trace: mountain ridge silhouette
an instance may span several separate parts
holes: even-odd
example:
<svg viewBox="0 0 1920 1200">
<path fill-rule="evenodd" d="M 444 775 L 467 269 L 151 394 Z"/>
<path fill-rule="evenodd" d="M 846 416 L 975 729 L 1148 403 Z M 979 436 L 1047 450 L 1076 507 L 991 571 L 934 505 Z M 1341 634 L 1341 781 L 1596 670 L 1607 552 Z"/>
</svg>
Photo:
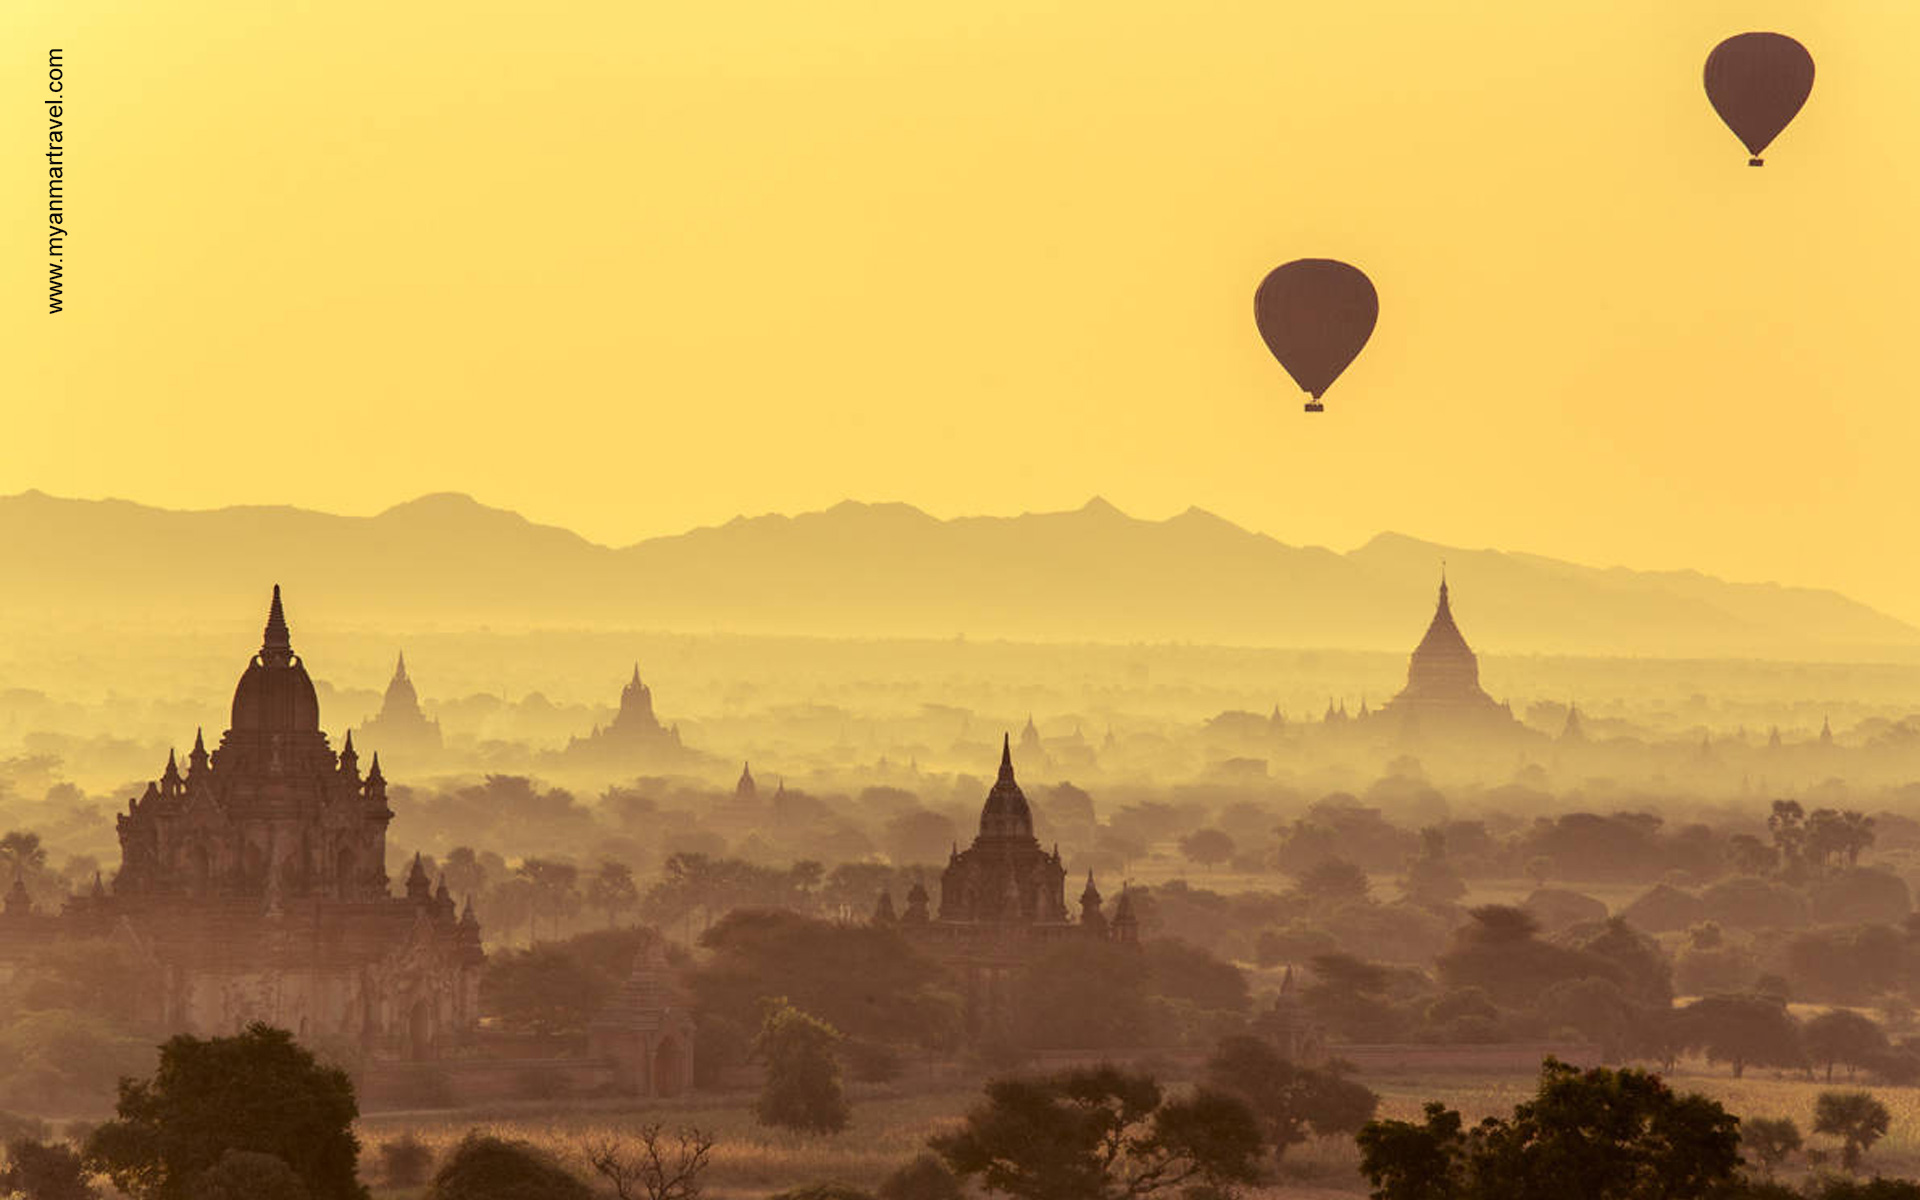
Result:
<svg viewBox="0 0 1920 1200">
<path fill-rule="evenodd" d="M 177 511 L 119 499 L 75 500 L 33 491 L 0 498 L 0 551 L 15 568 L 0 578 L 0 619 L 17 630 L 58 625 L 255 621 L 269 584 L 284 583 L 295 619 L 405 629 L 464 627 L 604 627 L 856 637 L 964 637 L 1113 642 L 1152 641 L 1373 649 L 1410 649 L 1431 614 L 1441 559 L 1446 560 L 1457 617 L 1476 648 L 1497 653 L 1647 654 L 1668 657 L 1908 657 L 1920 644 L 1920 630 L 1829 589 L 1725 581 L 1701 572 L 1587 566 L 1529 552 L 1454 547 L 1386 531 L 1348 552 L 1286 543 L 1196 507 L 1159 521 L 1132 517 L 1097 495 L 1073 511 L 937 518 L 907 503 L 843 501 L 821 511 L 746 516 L 614 548 L 456 492 L 428 493 L 367 516 L 344 516 L 278 504 Z"/>
</svg>

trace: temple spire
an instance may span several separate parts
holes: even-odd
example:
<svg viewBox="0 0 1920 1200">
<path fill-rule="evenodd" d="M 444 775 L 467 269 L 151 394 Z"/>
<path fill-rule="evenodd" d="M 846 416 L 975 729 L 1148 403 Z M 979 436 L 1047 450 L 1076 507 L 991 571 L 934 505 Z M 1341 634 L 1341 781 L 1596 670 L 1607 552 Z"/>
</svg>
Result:
<svg viewBox="0 0 1920 1200">
<path fill-rule="evenodd" d="M 1010 734 L 1003 733 L 1003 755 L 999 770 L 998 781 L 1003 782 L 1012 782 L 1014 778 L 1010 747 Z"/>
<path fill-rule="evenodd" d="M 404 650 L 397 653 L 397 659 L 394 680 L 396 682 L 406 681 L 408 679 L 404 655 Z"/>
<path fill-rule="evenodd" d="M 270 665 L 285 665 L 291 657 L 290 632 L 284 613 L 280 586 L 276 583 L 273 589 L 271 604 L 264 632 L 261 656 Z"/>
<path fill-rule="evenodd" d="M 424 902 L 432 899 L 432 885 L 426 873 L 421 852 L 417 851 L 406 880 L 406 892 L 409 899 Z"/>
</svg>

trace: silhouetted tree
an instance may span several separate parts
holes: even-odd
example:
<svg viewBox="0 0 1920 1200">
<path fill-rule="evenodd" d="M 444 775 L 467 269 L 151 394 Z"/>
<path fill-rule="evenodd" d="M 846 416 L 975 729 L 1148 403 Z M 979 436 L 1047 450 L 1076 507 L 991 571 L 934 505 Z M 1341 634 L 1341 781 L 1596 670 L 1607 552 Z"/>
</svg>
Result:
<svg viewBox="0 0 1920 1200">
<path fill-rule="evenodd" d="M 707 1166 L 715 1141 L 711 1134 L 690 1126 L 668 1134 L 659 1122 L 643 1124 L 630 1136 L 602 1136 L 588 1140 L 584 1148 L 588 1163 L 612 1185 L 619 1200 L 695 1200 L 701 1193 L 700 1178 Z"/>
<path fill-rule="evenodd" d="M 1824 1064 L 1827 1081 L 1831 1081 L 1834 1066 L 1838 1063 L 1846 1063 L 1850 1074 L 1857 1067 L 1868 1064 L 1888 1049 L 1887 1038 L 1878 1025 L 1869 1018 L 1848 1009 L 1831 1009 L 1806 1021 L 1802 1028 L 1802 1044 L 1809 1060 L 1815 1065 Z"/>
<path fill-rule="evenodd" d="M 497 854 L 477 852 L 472 846 L 460 845 L 449 851 L 442 865 L 446 881 L 452 894 L 458 897 L 483 895 L 490 881 L 504 874 L 505 866 Z"/>
<path fill-rule="evenodd" d="M 505 1139 L 470 1131 L 442 1164 L 426 1194 L 425 1200 L 562 1200 L 594 1200 L 593 1190 L 549 1155 L 526 1141 Z"/>
<path fill-rule="evenodd" d="M 558 938 L 560 921 L 578 912 L 582 901 L 578 886 L 579 870 L 574 864 L 551 859 L 527 858 L 516 869 L 517 875 L 532 884 L 534 920 L 541 914 L 548 916 L 554 938 Z"/>
<path fill-rule="evenodd" d="M 1207 828 L 1192 832 L 1179 840 L 1179 847 L 1182 854 L 1190 860 L 1211 869 L 1220 863 L 1230 860 L 1235 852 L 1235 842 L 1231 836 L 1219 829 Z"/>
<path fill-rule="evenodd" d="M 587 885 L 586 900 L 589 905 L 606 913 L 609 928 L 613 927 L 618 914 L 632 909 L 639 903 L 639 895 L 631 867 L 624 863 L 608 860 L 599 865 Z"/>
<path fill-rule="evenodd" d="M 389 1187 L 414 1187 L 425 1182 L 432 1165 L 433 1157 L 431 1150 L 410 1131 L 393 1141 L 382 1143 L 378 1149 L 383 1180 Z"/>
<path fill-rule="evenodd" d="M 1737 875 L 1763 875 L 1777 868 L 1779 861 L 1779 852 L 1751 834 L 1740 833 L 1729 838 L 1726 845 L 1725 856 L 1729 867 Z"/>
<path fill-rule="evenodd" d="M 831 1026 L 793 1007 L 783 996 L 765 1002 L 762 1026 L 755 1044 L 755 1052 L 766 1064 L 766 1076 L 755 1110 L 760 1124 L 810 1133 L 834 1133 L 846 1128 L 852 1116 L 844 1095 L 835 1049 L 842 1036 Z"/>
<path fill-rule="evenodd" d="M 1704 1095 L 1674 1093 L 1656 1076 L 1637 1070 L 1579 1069 L 1548 1058 L 1534 1098 L 1515 1107 L 1511 1118 L 1490 1117 L 1468 1132 L 1457 1112 L 1429 1102 L 1423 1122 L 1374 1121 L 1360 1131 L 1361 1170 L 1374 1185 L 1377 1200 L 1471 1200 L 1550 1196 L 1568 1200 L 1626 1200 L 1702 1198 L 1734 1183 L 1739 1162 L 1738 1120 Z"/>
<path fill-rule="evenodd" d="M 1316 1020 L 1327 1029 L 1352 1040 L 1390 1040 L 1402 1021 L 1387 994 L 1395 979 L 1391 969 L 1346 953 L 1316 955 L 1311 961 L 1313 980 L 1300 990 L 1303 1005 Z"/>
<path fill-rule="evenodd" d="M 1813 1132 L 1841 1138 L 1841 1159 L 1843 1167 L 1850 1172 L 1857 1169 L 1862 1155 L 1888 1133 L 1890 1114 L 1886 1107 L 1870 1093 L 1863 1091 L 1826 1091 L 1816 1098 Z"/>
<path fill-rule="evenodd" d="M 1400 885 L 1407 898 L 1418 904 L 1429 905 L 1451 904 L 1467 893 L 1467 887 L 1448 859 L 1445 831 L 1439 827 L 1430 826 L 1420 831 L 1420 851 L 1407 859 L 1406 871 Z"/>
<path fill-rule="evenodd" d="M 0 1173 L 0 1194 L 21 1196 L 26 1200 L 96 1200 L 99 1192 L 88 1182 L 88 1173 L 79 1155 L 69 1146 L 57 1143 L 51 1144 L 34 1139 L 16 1139 L 8 1142 L 6 1147 L 7 1165 Z"/>
<path fill-rule="evenodd" d="M 1628 977 L 1625 968 L 1596 953 L 1548 942 L 1538 936 L 1538 923 L 1529 912 L 1514 906 L 1492 905 L 1470 909 L 1471 922 L 1457 929 L 1449 946 L 1436 960 L 1437 974 L 1449 988 L 1480 987 L 1499 1004 L 1517 1008 L 1532 1007 L 1544 990 L 1559 982 L 1594 977 L 1609 978 L 1621 983 Z"/>
<path fill-rule="evenodd" d="M 1302 896 L 1315 903 L 1327 903 L 1363 899 L 1369 892 L 1370 882 L 1366 872 L 1358 865 L 1345 859 L 1329 858 L 1313 864 L 1296 877 L 1297 890 Z"/>
<path fill-rule="evenodd" d="M 1874 838 L 1874 820 L 1857 811 L 1843 812 L 1824 807 L 1808 814 L 1805 821 L 1803 842 L 1805 856 L 1814 867 L 1824 869 L 1831 863 L 1856 866 L 1861 852 L 1872 845 Z"/>
<path fill-rule="evenodd" d="M 1234 1036 L 1222 1040 L 1205 1066 L 1205 1079 L 1209 1085 L 1242 1098 L 1261 1122 L 1264 1135 L 1277 1157 L 1309 1135 L 1354 1134 L 1373 1117 L 1379 1098 L 1367 1087 L 1328 1071 L 1318 1070 L 1288 1061 L 1266 1040 L 1249 1036 Z"/>
<path fill-rule="evenodd" d="M 1152 1076 L 1105 1066 L 1067 1071 L 1050 1077 L 997 1079 L 987 1085 L 985 1102 L 970 1110 L 960 1130 L 931 1138 L 930 1144 L 962 1179 L 978 1176 L 987 1190 L 1023 1200 L 1114 1200 L 1174 1193 L 1217 1195 L 1258 1177 L 1262 1143 L 1257 1119 L 1242 1099 L 1204 1087 L 1181 1100 L 1168 1100 Z"/>
<path fill-rule="evenodd" d="M 1612 980 L 1589 976 L 1580 980 L 1563 980 L 1544 990 L 1539 997 L 1538 1012 L 1550 1025 L 1570 1028 L 1598 1045 L 1603 1061 L 1616 1061 L 1624 1055 L 1640 1012 Z"/>
<path fill-rule="evenodd" d="M 549 943 L 529 950 L 503 950 L 491 956 L 480 982 L 484 1006 L 506 1029 L 544 1034 L 576 1034 L 585 1031 L 587 1022 L 603 1008 L 614 990 L 615 981 L 561 946 Z"/>
<path fill-rule="evenodd" d="M 271 1155 L 285 1161 L 316 1200 L 366 1200 L 355 1173 L 358 1145 L 351 1128 L 358 1113 L 351 1083 L 343 1071 L 322 1066 L 284 1030 L 256 1023 L 237 1036 L 205 1039 L 179 1034 L 161 1045 L 159 1069 L 151 1080 L 122 1079 L 116 1119 L 100 1125 L 88 1139 L 85 1156 L 91 1166 L 108 1176 L 122 1191 L 152 1200 L 185 1200 L 193 1181 L 231 1149 Z"/>
<path fill-rule="evenodd" d="M 1681 1046 L 1703 1050 L 1709 1062 L 1729 1064 L 1738 1079 L 1749 1064 L 1795 1067 L 1804 1061 L 1798 1024 L 1788 1011 L 1783 998 L 1749 994 L 1704 997 L 1682 1008 L 1676 1015 L 1676 1029 Z"/>
<path fill-rule="evenodd" d="M 1806 832 L 1804 824 L 1805 810 L 1796 800 L 1776 800 L 1772 804 L 1767 824 L 1778 856 L 1779 868 L 1783 873 L 1793 875 L 1798 873 L 1802 860 Z"/>
<path fill-rule="evenodd" d="M 1635 929 L 1621 917 L 1610 917 L 1597 931 L 1574 942 L 1572 947 L 1614 968 L 1612 977 L 1629 999 L 1641 1004 L 1657 1007 L 1668 1007 L 1673 997 L 1672 966 L 1665 953 L 1653 938 Z"/>
<path fill-rule="evenodd" d="M 309 1200 L 310 1193 L 304 1183 L 288 1164 L 274 1155 L 230 1150 L 216 1164 L 200 1174 L 188 1188 L 188 1200 Z"/>
<path fill-rule="evenodd" d="M 527 942 L 530 947 L 534 944 L 535 902 L 535 886 L 526 878 L 515 877 L 501 880 L 486 893 L 481 913 L 490 935 L 497 929 L 504 942 L 513 931 L 524 924 L 527 930 Z"/>
<path fill-rule="evenodd" d="M 1795 1122 L 1788 1118 L 1747 1118 L 1740 1123 L 1741 1147 L 1757 1162 L 1768 1177 L 1791 1155 L 1799 1150 L 1804 1142 Z"/>
<path fill-rule="evenodd" d="M 1025 999 L 1014 1017 L 1012 1033 L 1022 1045 L 1038 1049 L 1116 1049 L 1142 1046 L 1150 1039 L 1152 1018 L 1148 998 L 1152 974 L 1144 955 L 1129 947 L 1103 941 L 1077 938 L 1059 941 L 1031 959 L 1019 972 L 1018 991 Z"/>
<path fill-rule="evenodd" d="M 6 877 L 0 880 L 0 887 L 4 887 L 15 873 L 30 879 L 46 867 L 47 852 L 37 831 L 13 830 L 0 836 L 0 869 L 5 871 Z"/>
<path fill-rule="evenodd" d="M 721 1016 L 749 1030 L 761 1022 L 760 1000 L 780 994 L 849 1036 L 888 1042 L 932 1040 L 942 1045 L 960 1030 L 965 1015 L 944 973 L 897 930 L 836 924 L 777 909 L 739 909 L 720 919 L 700 940 L 711 956 L 690 974 L 700 1011 Z"/>
</svg>

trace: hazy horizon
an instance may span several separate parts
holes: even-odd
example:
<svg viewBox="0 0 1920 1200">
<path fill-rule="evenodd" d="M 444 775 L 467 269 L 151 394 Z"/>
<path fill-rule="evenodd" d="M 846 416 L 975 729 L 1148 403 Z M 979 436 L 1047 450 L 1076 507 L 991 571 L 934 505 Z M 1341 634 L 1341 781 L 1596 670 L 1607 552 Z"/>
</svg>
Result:
<svg viewBox="0 0 1920 1200">
<path fill-rule="evenodd" d="M 1454 580 L 1473 643 L 1490 653 L 1907 662 L 1920 652 L 1920 629 L 1828 589 L 1723 580 L 1700 572 L 1591 567 L 1529 551 L 1451 547 L 1384 530 L 1348 552 L 1288 544 L 1193 506 L 1166 520 L 1138 519 L 1097 497 L 1072 510 L 941 519 L 911 505 L 844 500 L 822 511 L 746 517 L 615 547 L 458 493 L 428 493 L 362 518 L 275 504 L 180 512 L 128 500 L 82 501 L 32 491 L 0 498 L 0 554 L 41 564 L 34 576 L 0 583 L 0 615 L 20 631 L 106 622 L 126 626 L 249 622 L 261 588 L 283 582 L 308 627 L 393 634 L 455 628 L 556 628 L 902 639 L 953 637 L 1119 644 L 1181 640 L 1206 644 L 1401 651 L 1423 625 L 1444 566 Z M 188 560 L 195 569 L 129 606 L 124 577 L 168 572 Z"/>
<path fill-rule="evenodd" d="M 1920 620 L 1920 574 L 1877 531 L 1905 507 L 1920 416 L 1905 399 L 1920 162 L 1897 147 L 1917 86 L 1905 50 L 1920 39 L 1920 11 L 1742 3 L 1540 6 L 1507 0 L 1475 13 L 1226 4 L 1176 23 L 1150 4 L 1106 5 L 1095 38 L 1071 5 L 644 9 L 588 2 L 559 15 L 498 9 L 464 15 L 454 50 L 438 11 L 350 2 L 304 9 L 197 0 L 157 17 L 121 6 L 23 0 L 0 20 L 19 46 L 74 44 L 70 68 L 89 117 L 73 305 L 56 319 L 20 299 L 2 315 L 23 407 L 0 453 L 0 486 L 208 507 L 260 499 L 368 513 L 402 492 L 460 489 L 607 543 L 716 523 L 739 512 L 815 510 L 846 496 L 900 497 L 937 514 L 1061 509 L 1094 494 L 1156 517 L 1196 505 L 1287 541 L 1349 546 L 1386 527 L 1435 541 L 1539 547 L 1569 558 L 1823 584 Z M 1353 261 L 1380 288 L 1379 328 L 1314 420 L 1252 327 L 1252 289 L 1274 265 L 1305 254 Z M 1758 171 L 1700 95 L 1703 56 L 1732 29 L 1790 27 L 1821 64 L 1820 85 Z M 213 110 L 256 157 L 204 199 L 202 115 Z M 44 159 L 22 154 L 0 169 L 23 198 L 45 192 Z M 30 262 L 39 227 L 0 231 L 0 248 Z"/>
<path fill-rule="evenodd" d="M 6 0 L 17 146 L 1 158 L 6 424 L 0 467 L 0 1193 L 387 1200 L 710 1196 L 717 1200 L 1359 1199 L 1360 1195 L 1547 1196 L 1576 1161 L 1592 1194 L 1816 1200 L 1920 1194 L 1920 574 L 1909 546 L 1920 410 L 1913 402 L 1920 4 L 1809 5 L 1797 0 L 1421 3 L 738 0 L 724 4 Z"/>
</svg>

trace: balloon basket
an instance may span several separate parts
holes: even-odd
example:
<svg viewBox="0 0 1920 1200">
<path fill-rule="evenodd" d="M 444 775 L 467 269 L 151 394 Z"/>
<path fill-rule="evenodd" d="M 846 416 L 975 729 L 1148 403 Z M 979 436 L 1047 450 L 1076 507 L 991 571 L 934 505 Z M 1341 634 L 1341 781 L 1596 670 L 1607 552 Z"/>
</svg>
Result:
<svg viewBox="0 0 1920 1200">
<path fill-rule="evenodd" d="M 1304 411 L 1311 413 L 1320 412 L 1324 411 L 1324 405 L 1317 401 L 1310 401 L 1304 405 Z"/>
<path fill-rule="evenodd" d="M 1758 157 L 1751 157 L 1749 161 L 1748 165 L 1754 167 L 1759 167 L 1764 165 L 1763 159 Z"/>
</svg>

